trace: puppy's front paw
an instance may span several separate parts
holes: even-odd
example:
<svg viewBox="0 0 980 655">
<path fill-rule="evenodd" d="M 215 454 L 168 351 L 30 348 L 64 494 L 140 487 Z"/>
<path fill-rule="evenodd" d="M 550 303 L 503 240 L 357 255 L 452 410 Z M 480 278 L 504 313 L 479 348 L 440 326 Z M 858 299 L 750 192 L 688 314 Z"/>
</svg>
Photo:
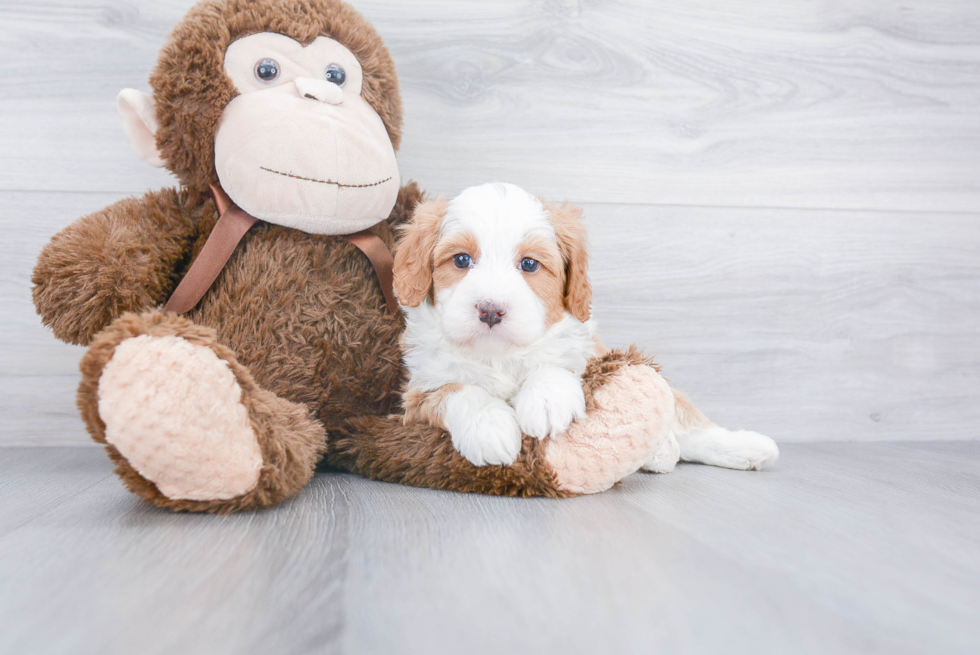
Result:
<svg viewBox="0 0 980 655">
<path fill-rule="evenodd" d="M 528 377 L 518 394 L 512 400 L 516 413 L 518 423 L 525 434 L 539 439 L 549 436 L 556 436 L 565 432 L 574 420 L 585 418 L 586 409 L 581 377 L 565 369 L 544 369 L 534 373 Z"/>
<path fill-rule="evenodd" d="M 476 387 L 468 387 L 447 398 L 443 421 L 451 436 L 453 445 L 462 456 L 475 465 L 507 465 L 513 462 L 521 451 L 522 440 L 514 410 L 505 402 Z"/>
</svg>

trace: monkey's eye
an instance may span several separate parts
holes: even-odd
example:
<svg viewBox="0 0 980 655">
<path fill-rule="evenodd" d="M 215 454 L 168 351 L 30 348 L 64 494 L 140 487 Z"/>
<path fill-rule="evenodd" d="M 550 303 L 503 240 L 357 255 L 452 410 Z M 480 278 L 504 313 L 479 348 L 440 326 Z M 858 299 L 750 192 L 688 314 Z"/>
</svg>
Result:
<svg viewBox="0 0 980 655">
<path fill-rule="evenodd" d="M 540 265 L 538 261 L 530 257 L 526 257 L 521 260 L 520 265 L 521 270 L 527 273 L 532 273 L 538 270 Z"/>
<path fill-rule="evenodd" d="M 257 79 L 264 83 L 270 83 L 275 81 L 280 75 L 280 68 L 278 62 L 273 59 L 267 58 L 259 61 L 255 64 L 254 72 Z"/>
<path fill-rule="evenodd" d="M 462 269 L 469 268 L 472 263 L 472 259 L 469 254 L 461 253 L 454 256 L 453 261 L 456 268 Z"/>
<path fill-rule="evenodd" d="M 343 68 L 336 64 L 330 64 L 327 68 L 325 74 L 325 79 L 330 82 L 337 84 L 338 86 L 342 86 L 346 80 L 346 74 Z"/>
</svg>

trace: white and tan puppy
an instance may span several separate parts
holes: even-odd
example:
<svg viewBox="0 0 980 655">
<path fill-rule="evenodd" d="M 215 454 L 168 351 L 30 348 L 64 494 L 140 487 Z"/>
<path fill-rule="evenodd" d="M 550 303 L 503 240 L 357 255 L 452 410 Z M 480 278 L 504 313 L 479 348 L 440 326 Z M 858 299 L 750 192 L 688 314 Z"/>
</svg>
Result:
<svg viewBox="0 0 980 655">
<path fill-rule="evenodd" d="M 537 438 L 563 433 L 574 420 L 586 416 L 581 376 L 596 347 L 590 314 L 591 290 L 587 275 L 587 251 L 578 209 L 548 205 L 514 185 L 496 183 L 469 188 L 449 202 L 439 199 L 418 206 L 413 223 L 405 227 L 396 251 L 394 288 L 407 320 L 402 346 L 410 378 L 404 397 L 407 422 L 419 421 L 441 426 L 451 434 L 453 444 L 464 457 L 476 465 L 512 463 L 520 452 L 522 432 Z"/>
<path fill-rule="evenodd" d="M 449 430 L 456 450 L 476 465 L 511 463 L 521 448 L 521 432 L 537 438 L 560 434 L 586 412 L 580 379 L 589 358 L 601 351 L 590 316 L 591 290 L 587 274 L 587 248 L 579 209 L 545 204 L 513 184 L 488 184 L 468 189 L 449 202 L 441 199 L 420 204 L 396 248 L 394 289 L 407 319 L 402 348 L 410 379 L 403 398 L 406 422 L 426 422 Z M 778 460 L 778 448 L 771 438 L 751 431 L 730 431 L 711 422 L 682 393 L 675 391 L 675 410 L 670 437 L 643 468 L 651 472 L 672 471 L 678 459 L 734 469 L 760 469 Z"/>
</svg>

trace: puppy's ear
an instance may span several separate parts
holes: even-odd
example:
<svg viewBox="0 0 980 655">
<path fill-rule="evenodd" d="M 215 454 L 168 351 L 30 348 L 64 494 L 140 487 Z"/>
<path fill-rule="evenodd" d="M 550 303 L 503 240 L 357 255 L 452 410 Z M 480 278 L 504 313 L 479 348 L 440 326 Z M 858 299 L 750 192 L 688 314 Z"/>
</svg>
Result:
<svg viewBox="0 0 980 655">
<path fill-rule="evenodd" d="M 402 306 L 417 307 L 431 291 L 432 277 L 433 253 L 439 238 L 442 223 L 448 208 L 448 203 L 443 197 L 421 203 L 415 209 L 412 221 L 400 228 L 400 237 L 395 248 L 393 272 L 393 288 L 399 302 Z"/>
<path fill-rule="evenodd" d="M 560 206 L 545 202 L 544 206 L 555 229 L 558 245 L 565 264 L 564 301 L 567 310 L 580 321 L 588 320 L 591 314 L 592 290 L 588 275 L 588 253 L 586 235 L 582 220 L 582 210 L 565 203 Z"/>
</svg>

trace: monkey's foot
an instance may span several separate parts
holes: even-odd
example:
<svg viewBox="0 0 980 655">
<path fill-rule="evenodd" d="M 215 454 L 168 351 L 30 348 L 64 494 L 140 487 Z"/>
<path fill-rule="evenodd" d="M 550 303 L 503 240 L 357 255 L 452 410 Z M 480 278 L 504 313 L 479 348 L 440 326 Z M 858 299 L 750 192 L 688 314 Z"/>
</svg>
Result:
<svg viewBox="0 0 980 655">
<path fill-rule="evenodd" d="M 195 345 L 180 337 L 139 335 L 118 344 L 98 383 L 99 413 L 106 426 L 105 438 L 143 477 L 152 481 L 167 498 L 202 501 L 225 500 L 242 495 L 256 487 L 263 461 L 258 442 L 242 400 L 242 390 L 230 368 L 207 346 Z"/>
<path fill-rule="evenodd" d="M 604 491 L 645 464 L 663 447 L 670 449 L 669 441 L 674 409 L 674 394 L 653 366 L 634 349 L 625 352 L 613 351 L 600 358 L 593 359 L 583 376 L 588 415 L 586 419 L 574 422 L 565 434 L 548 441 L 545 457 L 557 478 L 558 486 L 564 491 L 583 494 Z"/>
<path fill-rule="evenodd" d="M 177 316 L 152 312 L 141 315 L 125 314 L 97 337 L 82 363 L 83 379 L 77 400 L 95 440 L 106 444 L 119 475 L 131 490 L 157 505 L 190 511 L 227 511 L 268 506 L 297 492 L 309 478 L 325 446 L 324 431 L 303 406 L 283 400 L 257 386 L 246 369 L 237 362 L 230 351 L 216 342 L 214 332 Z"/>
</svg>

